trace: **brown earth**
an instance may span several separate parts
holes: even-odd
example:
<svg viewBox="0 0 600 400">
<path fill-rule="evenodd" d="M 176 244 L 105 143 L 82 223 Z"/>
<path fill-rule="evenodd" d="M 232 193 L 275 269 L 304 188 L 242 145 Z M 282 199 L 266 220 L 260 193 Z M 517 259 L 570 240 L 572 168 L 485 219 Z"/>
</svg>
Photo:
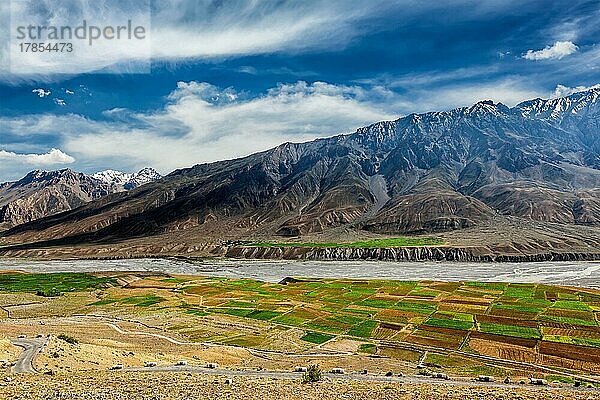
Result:
<svg viewBox="0 0 600 400">
<path fill-rule="evenodd" d="M 0 381 L 0 397 L 13 400 L 62 400 L 66 399 L 79 400 L 114 400 L 118 399 L 137 400 L 173 400 L 199 398 L 205 399 L 292 400 L 342 399 L 351 400 L 373 399 L 390 400 L 429 400 L 433 399 L 458 400 L 490 400 L 509 399 L 532 400 L 590 400 L 598 398 L 597 392 L 584 390 L 576 391 L 536 388 L 516 388 L 470 387 L 436 384 L 380 383 L 370 382 L 350 382 L 327 379 L 319 383 L 307 384 L 283 379 L 263 378 L 234 377 L 231 384 L 225 383 L 226 376 L 206 376 L 193 373 L 146 373 L 142 372 L 110 373 L 78 373 L 70 375 L 46 376 L 21 375 L 17 377 L 7 377 Z"/>
</svg>

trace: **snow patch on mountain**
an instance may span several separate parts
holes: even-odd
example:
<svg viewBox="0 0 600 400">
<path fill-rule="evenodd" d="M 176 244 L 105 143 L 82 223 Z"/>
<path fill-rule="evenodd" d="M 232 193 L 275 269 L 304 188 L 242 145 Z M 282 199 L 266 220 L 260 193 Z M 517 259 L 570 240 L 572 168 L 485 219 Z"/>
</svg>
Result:
<svg viewBox="0 0 600 400">
<path fill-rule="evenodd" d="M 126 190 L 129 190 L 159 179 L 162 177 L 157 171 L 152 168 L 144 168 L 136 173 L 128 173 L 109 169 L 95 173 L 91 177 L 115 187 L 121 187 Z"/>
<path fill-rule="evenodd" d="M 592 87 L 591 89 L 574 93 L 568 96 L 545 100 L 543 99 L 536 99 L 523 102 L 516 106 L 515 110 L 524 117 L 542 119 L 547 119 L 553 121 L 560 121 L 572 114 L 577 114 L 587 109 L 598 106 L 600 95 L 600 87 Z"/>
</svg>

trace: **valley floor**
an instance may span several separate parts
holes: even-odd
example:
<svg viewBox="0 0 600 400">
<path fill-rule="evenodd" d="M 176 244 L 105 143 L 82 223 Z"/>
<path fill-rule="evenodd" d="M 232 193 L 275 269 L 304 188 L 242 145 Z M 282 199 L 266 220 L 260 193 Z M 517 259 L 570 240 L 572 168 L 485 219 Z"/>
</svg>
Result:
<svg viewBox="0 0 600 400">
<path fill-rule="evenodd" d="M 516 283 L 325 279 L 289 279 L 281 283 L 218 277 L 174 275 L 157 272 L 117 272 L 33 274 L 6 270 L 0 274 L 0 398 L 21 399 L 177 399 L 197 398 L 306 399 L 430 399 L 436 396 L 447 399 L 577 399 L 600 398 L 600 392 L 594 386 L 600 384 L 600 291 L 595 289 Z M 312 384 L 301 384 L 302 374 L 292 372 L 297 366 L 318 365 L 324 372 L 324 381 Z M 475 382 L 479 375 L 493 376 L 494 383 Z M 529 377 L 546 380 L 542 386 L 531 385 Z M 330 373 L 335 368 L 344 368 L 341 376 Z"/>
</svg>

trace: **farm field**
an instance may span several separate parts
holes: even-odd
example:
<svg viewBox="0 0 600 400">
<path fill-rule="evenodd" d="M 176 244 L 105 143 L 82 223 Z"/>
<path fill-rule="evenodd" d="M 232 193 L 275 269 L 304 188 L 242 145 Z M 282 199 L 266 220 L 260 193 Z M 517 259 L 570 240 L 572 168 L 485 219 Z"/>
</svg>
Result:
<svg viewBox="0 0 600 400">
<path fill-rule="evenodd" d="M 86 358 L 85 368 L 106 368 L 105 363 L 93 364 L 91 354 L 85 357 L 65 354 L 75 350 L 98 351 L 104 346 L 111 349 L 110 362 L 118 362 L 118 356 L 129 344 L 115 344 L 119 335 L 114 330 L 148 332 L 173 338 L 189 347 L 194 345 L 221 346 L 234 353 L 241 351 L 278 352 L 284 356 L 320 354 L 336 355 L 340 358 L 322 362 L 341 363 L 358 371 L 365 362 L 382 368 L 413 369 L 419 362 L 429 369 L 470 376 L 482 374 L 527 376 L 533 372 L 551 375 L 535 366 L 551 368 L 558 373 L 600 375 L 600 292 L 595 290 L 534 284 L 289 278 L 278 284 L 246 279 L 169 275 L 152 273 L 38 274 L 7 272 L 0 274 L 0 338 L 6 342 L 19 332 L 65 334 L 77 340 L 78 346 L 59 343 L 66 359 L 72 359 L 72 368 L 84 368 L 78 358 Z M 42 356 L 43 367 L 60 369 L 62 353 L 57 350 L 58 357 Z M 178 356 L 191 358 L 204 356 L 187 348 Z M 158 353 L 168 358 L 161 344 L 155 344 Z M 232 356 L 236 365 L 243 364 L 243 356 Z M 510 362 L 526 363 L 530 366 L 514 364 Z"/>
<path fill-rule="evenodd" d="M 318 242 L 252 242 L 242 243 L 246 246 L 259 247 L 307 247 L 330 248 L 389 248 L 411 246 L 430 246 L 441 245 L 444 243 L 442 239 L 434 237 L 397 237 L 395 238 L 388 238 L 351 242 L 342 242 L 338 243 L 330 242 L 326 243 Z"/>
</svg>

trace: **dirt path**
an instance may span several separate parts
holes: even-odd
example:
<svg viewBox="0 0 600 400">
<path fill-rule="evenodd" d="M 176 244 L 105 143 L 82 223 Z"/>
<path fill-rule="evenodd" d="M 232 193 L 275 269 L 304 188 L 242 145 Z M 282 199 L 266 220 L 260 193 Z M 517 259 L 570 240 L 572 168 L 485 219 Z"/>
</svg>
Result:
<svg viewBox="0 0 600 400">
<path fill-rule="evenodd" d="M 125 331 L 113 323 L 107 323 L 108 326 L 122 335 L 136 335 L 156 337 L 167 341 L 173 344 L 178 345 L 200 346 L 207 347 L 233 347 L 231 346 L 202 342 L 183 342 L 164 335 L 140 331 Z M 287 357 L 294 357 L 299 358 L 306 357 L 310 358 L 319 357 L 335 357 L 352 355 L 355 353 L 349 352 L 314 353 L 306 354 L 300 354 L 286 353 L 273 350 L 260 350 L 243 347 L 240 347 L 252 354 L 257 356 L 272 355 L 283 355 Z"/>
<path fill-rule="evenodd" d="M 12 369 L 13 373 L 35 373 L 37 372 L 33 366 L 34 359 L 41 351 L 48 339 L 46 338 L 20 338 L 12 341 L 12 343 L 17 346 L 22 347 L 24 350 L 15 364 Z"/>
</svg>

